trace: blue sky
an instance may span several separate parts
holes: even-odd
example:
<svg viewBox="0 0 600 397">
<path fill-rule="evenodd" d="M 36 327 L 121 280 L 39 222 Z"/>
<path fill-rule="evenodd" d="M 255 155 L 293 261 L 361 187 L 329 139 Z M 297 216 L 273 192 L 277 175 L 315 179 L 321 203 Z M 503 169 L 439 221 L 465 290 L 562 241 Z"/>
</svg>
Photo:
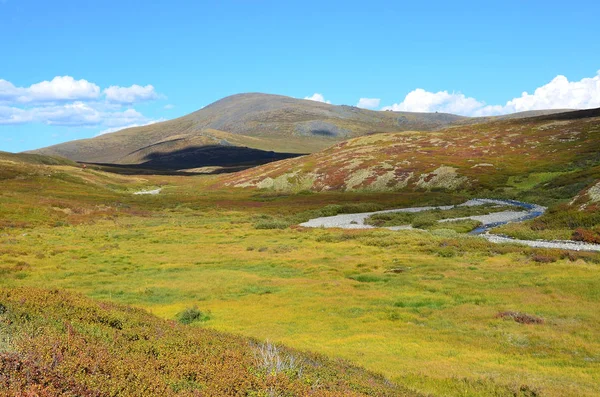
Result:
<svg viewBox="0 0 600 397">
<path fill-rule="evenodd" d="M 549 107 L 600 107 L 600 3 L 596 1 L 495 1 L 363 2 L 353 1 L 175 1 L 62 1 L 0 0 L 0 151 L 22 151 L 95 135 L 131 125 L 139 125 L 185 115 L 225 96 L 242 92 L 265 92 L 379 109 L 423 111 L 445 111 L 473 116 Z"/>
</svg>

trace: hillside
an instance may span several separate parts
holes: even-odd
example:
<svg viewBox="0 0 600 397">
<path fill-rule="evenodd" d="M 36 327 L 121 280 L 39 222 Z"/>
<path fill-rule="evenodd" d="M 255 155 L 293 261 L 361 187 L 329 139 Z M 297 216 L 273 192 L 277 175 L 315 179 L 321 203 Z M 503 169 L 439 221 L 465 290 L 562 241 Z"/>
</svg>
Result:
<svg viewBox="0 0 600 397">
<path fill-rule="evenodd" d="M 245 162 L 262 163 L 282 158 L 287 153 L 311 153 L 325 148 L 342 140 L 371 133 L 410 130 L 433 130 L 465 118 L 446 114 L 427 114 L 395 112 L 377 112 L 349 106 L 339 106 L 275 95 L 259 94 L 240 94 L 224 98 L 184 117 L 141 127 L 132 128 L 90 139 L 68 142 L 34 151 L 35 153 L 65 157 L 77 161 L 101 163 L 142 164 L 167 154 L 179 158 L 177 165 L 168 162 L 167 166 L 191 168 L 209 165 L 215 165 L 215 161 L 206 161 L 206 153 L 217 148 L 221 150 L 219 165 L 230 165 Z M 256 150 L 241 159 L 236 157 L 242 147 Z M 283 155 L 273 155 L 273 151 Z"/>
<path fill-rule="evenodd" d="M 132 192 L 140 189 L 148 184 L 148 180 L 137 177 L 129 177 L 90 168 L 85 169 L 76 163 L 66 159 L 32 154 L 17 154 L 0 152 L 0 214 L 0 229 L 22 227 L 30 228 L 41 224 L 62 225 L 68 222 L 76 224 L 89 221 L 95 218 L 113 217 L 119 214 L 126 214 L 131 211 L 130 207 L 123 205 L 119 208 L 118 201 L 128 200 Z"/>
<path fill-rule="evenodd" d="M 144 311 L 108 303 L 97 303 L 76 294 L 27 288 L 23 289 L 0 289 L 0 395 L 73 396 L 101 396 L 116 395 L 139 396 L 232 396 L 303 395 L 324 396 L 387 396 L 418 395 L 395 386 L 381 377 L 341 362 L 218 332 L 159 319 Z"/>
<path fill-rule="evenodd" d="M 148 175 L 133 177 L 98 171 L 97 166 L 45 165 L 50 159 L 40 156 L 6 155 L 12 159 L 2 164 L 0 199 L 0 395 L 226 395 L 271 396 L 314 395 L 410 395 L 414 392 L 434 396 L 596 396 L 599 352 L 598 254 L 493 244 L 476 237 L 441 230 L 428 233 L 414 231 L 305 229 L 295 226 L 316 216 L 464 202 L 469 193 L 440 190 L 379 192 L 332 191 L 316 194 L 293 194 L 237 188 L 215 189 L 216 176 Z M 597 166 L 555 176 L 543 193 L 552 195 L 580 189 L 582 201 L 594 200 Z M 582 219 L 579 212 L 560 209 L 542 222 L 564 223 Z M 536 174 L 509 182 L 525 192 L 548 174 Z M 278 373 L 262 359 L 263 353 L 284 370 Z M 157 196 L 132 193 L 163 188 Z M 272 347 L 266 341 L 278 343 L 277 355 Z M 583 221 L 600 223 L 590 216 Z"/>
<path fill-rule="evenodd" d="M 412 130 L 431 131 L 455 124 L 471 124 L 500 119 L 517 119 L 557 112 L 553 110 L 525 112 L 496 117 L 472 118 L 440 113 L 424 113 L 372 111 L 344 105 L 340 106 L 276 95 L 250 93 L 234 95 L 224 98 L 188 115 L 176 119 L 140 127 L 131 128 L 89 139 L 73 141 L 37 150 L 32 153 L 64 157 L 75 161 L 106 164 L 142 165 L 147 168 L 176 170 L 206 167 L 250 167 L 304 154 L 317 152 L 343 140 L 376 133 L 408 131 Z"/>
<path fill-rule="evenodd" d="M 222 186 L 270 188 L 285 191 L 313 190 L 318 191 L 340 190 L 344 191 L 361 190 L 369 191 L 428 190 L 495 192 L 517 188 L 528 178 L 532 181 L 545 182 L 562 174 L 588 168 L 599 163 L 600 131 L 600 108 L 592 111 L 573 112 L 522 119 L 502 119 L 480 124 L 457 126 L 434 132 L 415 132 L 387 133 L 355 138 L 335 145 L 323 151 L 311 155 L 270 164 L 228 176 L 222 180 Z M 580 190 L 592 181 L 591 176 L 585 181 L 578 181 Z"/>
</svg>

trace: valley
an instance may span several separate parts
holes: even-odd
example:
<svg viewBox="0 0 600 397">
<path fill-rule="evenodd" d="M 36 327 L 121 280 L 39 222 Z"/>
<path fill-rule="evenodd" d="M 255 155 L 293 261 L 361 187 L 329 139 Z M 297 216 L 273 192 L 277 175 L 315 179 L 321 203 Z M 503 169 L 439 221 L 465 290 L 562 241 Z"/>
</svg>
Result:
<svg viewBox="0 0 600 397">
<path fill-rule="evenodd" d="M 428 189 L 366 190 L 295 191 L 228 187 L 231 180 L 259 170 L 227 175 L 125 175 L 103 171 L 104 167 L 89 165 L 86 169 L 70 161 L 46 157 L 4 154 L 2 158 L 0 273 L 1 303 L 15 313 L 9 297 L 50 288 L 84 295 L 96 301 L 138 307 L 171 322 L 192 308 L 206 314 L 177 332 L 223 332 L 252 340 L 236 342 L 235 351 L 252 361 L 252 343 L 275 342 L 300 351 L 317 352 L 332 360 L 343 359 L 386 377 L 395 389 L 375 381 L 366 389 L 358 384 L 372 375 L 354 373 L 333 389 L 336 380 L 328 375 L 280 375 L 276 390 L 292 390 L 296 378 L 318 393 L 382 395 L 594 395 L 598 381 L 600 310 L 598 292 L 600 256 L 596 253 L 499 244 L 444 228 L 429 231 L 356 230 L 305 228 L 296 225 L 319 217 L 422 206 L 448 206 L 476 198 L 478 188 Z M 544 169 L 542 157 L 534 168 L 509 179 L 499 196 L 524 199 L 550 207 L 542 217 L 499 227 L 505 234 L 569 239 L 578 227 L 593 233 L 596 214 L 592 179 L 597 176 L 594 162 L 587 168 Z M 77 334 L 94 335 L 109 326 L 81 325 Z M 581 143 L 597 138 L 596 124 L 590 123 Z M 208 378 L 205 385 L 216 394 L 227 393 Z M 557 198 L 539 196 L 541 184 Z M 10 332 L 27 336 L 25 324 Z M 181 389 L 168 386 L 166 390 L 194 390 L 194 382 Z M 30 313 L 48 308 L 41 300 Z M 239 379 L 264 379 L 242 372 Z M 88 385 L 96 376 L 76 379 Z M 61 376 L 71 376 L 65 366 Z M 578 143 L 573 150 L 589 147 Z"/>
<path fill-rule="evenodd" d="M 559 6 L 535 1 L 472 2 L 256 1 L 0 1 L 0 32 L 3 54 L 0 70 L 0 397 L 600 397 L 600 42 L 597 38 L 600 2 L 590 1 Z"/>
</svg>

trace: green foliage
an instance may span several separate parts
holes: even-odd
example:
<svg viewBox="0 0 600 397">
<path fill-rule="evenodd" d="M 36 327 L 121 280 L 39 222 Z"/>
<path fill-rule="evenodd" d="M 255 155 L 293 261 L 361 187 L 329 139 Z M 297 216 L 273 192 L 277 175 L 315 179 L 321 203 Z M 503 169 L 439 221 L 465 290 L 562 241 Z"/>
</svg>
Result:
<svg viewBox="0 0 600 397">
<path fill-rule="evenodd" d="M 374 274 L 361 274 L 359 275 L 354 275 L 347 277 L 349 278 L 357 281 L 363 283 L 389 282 L 389 277 L 385 276 L 382 276 Z"/>
<path fill-rule="evenodd" d="M 209 315 L 201 311 L 195 306 L 193 307 L 189 307 L 177 314 L 177 321 L 183 324 L 187 325 L 191 324 L 195 322 L 201 322 L 206 321 L 210 318 Z"/>
<path fill-rule="evenodd" d="M 9 321 L 14 332 L 19 335 L 14 344 L 14 352 L 0 351 L 0 395 L 40 395 L 46 397 L 69 395 L 93 396 L 100 395 L 129 395 L 192 396 L 200 392 L 207 396 L 260 395 L 274 389 L 283 395 L 348 396 L 392 396 L 415 395 L 378 376 L 340 362 L 267 344 L 262 347 L 244 338 L 203 329 L 185 327 L 155 317 L 143 311 L 107 303 L 96 303 L 80 296 L 63 292 L 32 289 L 0 289 L 0 299 L 7 311 L 0 317 L 0 325 Z M 123 319 L 118 327 L 106 319 Z"/>
<path fill-rule="evenodd" d="M 445 226 L 437 226 L 438 221 L 445 219 L 459 218 L 487 214 L 497 212 L 515 210 L 519 207 L 508 205 L 485 204 L 478 206 L 458 206 L 448 210 L 435 209 L 418 212 L 393 212 L 373 215 L 366 220 L 366 224 L 383 227 L 410 225 L 416 228 L 430 229 L 445 228 Z M 476 227 L 475 221 L 468 220 L 463 223 L 454 223 L 454 225 L 442 224 L 458 232 L 467 232 Z M 475 225 L 470 229 L 466 230 L 469 225 Z"/>
<path fill-rule="evenodd" d="M 44 392 L 85 396 L 89 388 L 106 395 L 226 395 L 231 392 L 250 396 L 291 395 L 414 395 L 358 368 L 277 345 L 281 361 L 289 353 L 302 362 L 302 372 L 285 370 L 274 375 L 259 366 L 250 340 L 214 331 L 221 330 L 321 352 L 362 365 L 425 395 L 471 396 L 484 395 L 596 395 L 598 343 L 600 255 L 594 253 L 536 249 L 515 245 L 497 245 L 447 229 L 469 226 L 434 224 L 430 231 L 330 230 L 300 228 L 292 226 L 314 217 L 340 213 L 465 202 L 465 195 L 429 192 L 277 194 L 238 189 L 213 190 L 218 177 L 153 176 L 129 177 L 65 166 L 2 164 L 0 174 L 10 168 L 13 176 L 2 183 L 5 194 L 0 197 L 0 285 L 4 287 L 35 286 L 78 291 L 103 303 L 95 303 L 78 295 L 8 288 L 0 291 L 0 301 L 7 311 L 0 322 L 6 353 L 0 357 L 0 389 L 9 395 Z M 532 202 L 543 202 L 546 188 L 552 205 L 545 227 L 531 230 L 536 221 L 502 226 L 517 232 L 553 238 L 571 238 L 569 225 L 580 224 L 586 232 L 596 230 L 593 206 L 556 206 L 558 198 L 597 175 L 573 170 L 520 191 L 502 185 L 517 166 L 500 172 L 505 179 L 493 179 L 488 168 L 471 168 L 467 169 L 485 179 L 498 195 L 530 195 Z M 202 312 L 216 313 L 203 327 L 188 327 L 109 302 L 118 302 L 148 309 L 163 319 L 174 319 L 182 308 L 201 302 Z M 495 318 L 498 312 L 533 313 L 546 321 L 534 326 Z M 146 186 L 166 186 L 160 196 L 140 197 L 129 194 Z M 254 223 L 277 220 L 292 227 L 255 230 Z M 56 170 L 87 181 L 50 176 Z M 474 185 L 471 194 L 482 198 L 482 185 Z M 560 219 L 571 210 L 575 222 Z M 50 227 L 60 221 L 69 227 Z"/>
<path fill-rule="evenodd" d="M 272 219 L 268 220 L 261 220 L 254 224 L 255 229 L 267 229 L 265 230 L 274 229 L 284 229 L 290 226 L 290 223 L 287 222 L 282 220 L 275 219 Z"/>
<path fill-rule="evenodd" d="M 418 213 L 413 219 L 411 226 L 415 228 L 419 228 L 424 229 L 432 226 L 437 223 L 438 219 L 438 218 L 435 214 L 429 213 Z"/>
<path fill-rule="evenodd" d="M 476 220 L 466 219 L 465 220 L 461 220 L 444 222 L 436 223 L 426 229 L 430 230 L 451 230 L 457 233 L 467 233 L 482 225 L 482 223 Z"/>
</svg>

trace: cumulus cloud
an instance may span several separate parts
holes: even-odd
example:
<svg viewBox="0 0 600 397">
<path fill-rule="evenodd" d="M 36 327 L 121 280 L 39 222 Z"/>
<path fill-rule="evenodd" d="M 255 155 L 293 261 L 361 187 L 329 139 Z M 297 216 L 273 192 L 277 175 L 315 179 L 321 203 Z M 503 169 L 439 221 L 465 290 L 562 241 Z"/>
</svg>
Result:
<svg viewBox="0 0 600 397">
<path fill-rule="evenodd" d="M 591 78 L 585 78 L 579 81 L 570 82 L 565 76 L 561 75 L 555 77 L 552 81 L 545 85 L 536 89 L 532 95 L 525 92 L 519 97 L 507 102 L 505 108 L 515 111 L 522 111 L 529 110 L 570 108 L 579 109 L 600 107 L 600 69 L 595 76 Z"/>
<path fill-rule="evenodd" d="M 21 94 L 23 89 L 15 87 L 11 82 L 1 79 L 0 80 L 0 101 L 6 101 L 8 102 L 16 99 Z"/>
<path fill-rule="evenodd" d="M 50 81 L 44 81 L 33 84 L 28 87 L 17 87 L 10 82 L 5 80 L 0 80 L 0 100 L 21 103 L 62 101 L 75 100 L 86 100 L 95 99 L 100 96 L 100 88 L 95 84 L 83 79 L 77 80 L 70 76 L 57 76 Z"/>
<path fill-rule="evenodd" d="M 380 106 L 380 99 L 378 98 L 360 98 L 356 106 L 360 108 L 367 109 L 374 109 Z"/>
<path fill-rule="evenodd" d="M 331 102 L 326 100 L 325 99 L 323 95 L 319 93 L 314 93 L 312 96 L 303 98 L 306 100 L 310 100 L 324 103 L 331 104 Z"/>
<path fill-rule="evenodd" d="M 595 76 L 590 78 L 584 78 L 579 81 L 569 81 L 565 76 L 559 75 L 548 83 L 538 88 L 531 94 L 523 92 L 521 96 L 510 100 L 503 105 L 487 105 L 483 102 L 471 97 L 468 97 L 461 93 L 449 93 L 448 91 L 430 92 L 420 88 L 412 91 L 399 103 L 384 107 L 382 110 L 421 112 L 443 112 L 469 116 L 478 116 L 499 115 L 532 110 L 555 109 L 582 109 L 600 107 L 600 69 Z"/>
<path fill-rule="evenodd" d="M 111 133 L 130 128 L 139 127 L 153 124 L 164 121 L 166 120 L 162 117 L 161 119 L 155 120 L 151 120 L 147 122 L 143 123 L 134 123 L 117 127 L 114 127 L 103 130 L 96 135 L 97 136 L 103 135 Z"/>
<path fill-rule="evenodd" d="M 50 81 L 45 81 L 31 85 L 27 90 L 28 97 L 27 100 L 34 101 L 76 100 L 95 99 L 99 97 L 100 93 L 100 88 L 95 84 L 83 79 L 77 80 L 70 76 L 58 76 Z"/>
<path fill-rule="evenodd" d="M 133 103 L 161 98 L 152 85 L 141 86 L 135 84 L 129 87 L 111 86 L 102 91 L 98 85 L 83 79 L 77 80 L 70 76 L 56 76 L 51 80 L 39 82 L 26 87 L 19 87 L 9 81 L 0 79 L 0 125 L 13 124 L 38 123 L 60 126 L 99 127 L 116 130 L 133 125 L 145 125 L 153 121 L 131 107 Z"/>
<path fill-rule="evenodd" d="M 0 125 L 5 124 L 21 124 L 33 121 L 32 120 L 31 117 L 25 110 L 14 107 L 6 106 L 0 106 Z"/>
<path fill-rule="evenodd" d="M 84 79 L 77 80 L 70 76 L 56 76 L 52 80 L 39 82 L 27 87 L 19 87 L 4 79 L 0 79 L 0 103 L 7 104 L 33 104 L 47 102 L 84 101 L 100 100 L 103 94 L 107 101 L 120 104 L 131 104 L 137 102 L 157 99 L 161 97 L 152 85 L 141 86 L 136 84 L 129 87 L 111 86 L 102 91 L 99 86 Z"/>
<path fill-rule="evenodd" d="M 44 123 L 48 125 L 73 126 L 92 126 L 100 124 L 102 120 L 102 113 L 96 109 L 82 102 L 76 102 L 63 105 L 34 108 L 27 110 L 33 120 Z"/>
<path fill-rule="evenodd" d="M 113 102 L 130 104 L 136 102 L 152 100 L 157 99 L 159 96 L 152 85 L 141 86 L 136 84 L 129 87 L 111 86 L 103 91 L 107 100 Z"/>
<path fill-rule="evenodd" d="M 102 126 L 121 129 L 125 125 L 146 123 L 150 120 L 134 109 L 119 110 L 117 111 L 109 108 L 97 107 L 79 101 L 61 105 L 41 106 L 24 109 L 14 107 L 0 106 L 0 125 L 5 124 L 42 123 L 47 125 L 64 126 L 84 126 L 91 127 Z"/>
<path fill-rule="evenodd" d="M 485 104 L 463 94 L 459 93 L 450 93 L 446 91 L 442 91 L 434 93 L 419 88 L 409 92 L 401 103 L 391 105 L 383 108 L 383 110 L 403 111 L 414 112 L 440 112 L 460 114 L 469 114 L 485 106 Z"/>
</svg>

